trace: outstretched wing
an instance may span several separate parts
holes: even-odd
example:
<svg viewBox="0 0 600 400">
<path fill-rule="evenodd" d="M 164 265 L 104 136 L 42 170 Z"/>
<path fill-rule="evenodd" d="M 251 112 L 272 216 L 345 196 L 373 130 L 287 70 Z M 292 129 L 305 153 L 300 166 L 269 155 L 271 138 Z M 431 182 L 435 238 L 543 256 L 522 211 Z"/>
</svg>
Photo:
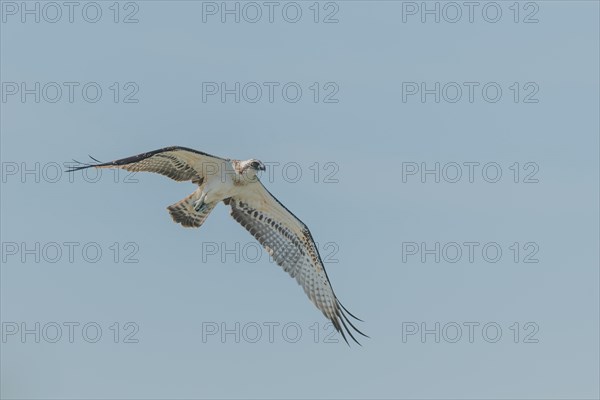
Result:
<svg viewBox="0 0 600 400">
<path fill-rule="evenodd" d="M 316 305 L 331 322 L 347 343 L 345 332 L 358 344 L 348 325 L 354 330 L 364 336 L 349 320 L 346 313 L 358 320 L 354 315 L 344 308 L 335 295 L 320 256 L 309 229 L 283 205 L 259 182 L 246 185 L 242 194 L 238 196 L 226 199 L 225 203 L 230 205 L 233 218 L 252 234 L 273 258 L 275 262 L 296 279 L 312 302 Z"/>
<path fill-rule="evenodd" d="M 224 162 L 228 160 L 205 153 L 184 147 L 172 146 L 105 163 L 87 164 L 79 163 L 80 165 L 74 167 L 66 172 L 70 172 L 92 167 L 99 168 L 119 168 L 133 172 L 138 172 L 142 171 L 158 173 L 168 177 L 177 181 L 191 181 L 195 183 L 201 184 L 204 178 L 209 174 L 219 174 Z"/>
</svg>

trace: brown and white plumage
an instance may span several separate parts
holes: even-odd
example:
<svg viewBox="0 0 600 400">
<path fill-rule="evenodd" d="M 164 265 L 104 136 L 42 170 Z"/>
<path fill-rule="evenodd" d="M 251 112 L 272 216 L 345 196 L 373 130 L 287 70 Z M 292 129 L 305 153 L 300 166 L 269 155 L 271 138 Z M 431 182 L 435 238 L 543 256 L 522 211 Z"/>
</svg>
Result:
<svg viewBox="0 0 600 400">
<path fill-rule="evenodd" d="M 183 147 L 169 147 L 106 163 L 86 164 L 70 169 L 74 171 L 91 167 L 100 168 L 121 168 L 133 172 L 144 171 L 159 173 L 178 181 L 191 181 L 198 185 L 198 189 L 186 198 L 168 207 L 169 212 L 174 220 L 186 227 L 197 227 L 201 226 L 217 203 L 221 201 L 231 206 L 231 216 L 253 235 L 279 265 L 295 279 L 318 309 L 328 318 L 347 343 L 346 333 L 358 344 L 351 331 L 353 330 L 364 336 L 350 321 L 347 314 L 356 319 L 338 300 L 333 290 L 317 248 L 308 227 L 273 196 L 258 179 L 257 172 L 265 169 L 261 162 L 253 159 L 245 161 L 225 159 Z"/>
</svg>

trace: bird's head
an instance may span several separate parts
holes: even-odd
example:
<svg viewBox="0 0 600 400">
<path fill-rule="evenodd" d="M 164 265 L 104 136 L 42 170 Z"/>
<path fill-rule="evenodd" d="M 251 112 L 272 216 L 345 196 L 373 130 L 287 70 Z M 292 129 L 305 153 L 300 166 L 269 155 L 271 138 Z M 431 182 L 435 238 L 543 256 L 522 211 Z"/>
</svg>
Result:
<svg viewBox="0 0 600 400">
<path fill-rule="evenodd" d="M 248 168 L 251 168 L 258 172 L 259 171 L 265 171 L 266 169 L 265 165 L 259 160 L 253 159 L 251 159 L 247 161 L 248 165 Z"/>
<path fill-rule="evenodd" d="M 264 164 L 260 160 L 252 159 L 240 162 L 240 174 L 248 178 L 253 179 L 257 175 L 259 171 L 265 171 L 266 169 Z"/>
</svg>

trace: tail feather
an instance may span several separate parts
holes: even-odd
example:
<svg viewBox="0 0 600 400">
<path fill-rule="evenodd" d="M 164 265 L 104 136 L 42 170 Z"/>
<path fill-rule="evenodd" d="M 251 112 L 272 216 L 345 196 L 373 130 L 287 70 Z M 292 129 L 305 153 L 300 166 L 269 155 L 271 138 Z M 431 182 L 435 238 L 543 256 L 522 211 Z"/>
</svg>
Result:
<svg viewBox="0 0 600 400">
<path fill-rule="evenodd" d="M 207 204 L 201 212 L 196 211 L 194 204 L 200 197 L 200 192 L 196 191 L 184 199 L 174 204 L 167 207 L 168 210 L 173 220 L 185 227 L 200 227 L 205 221 L 212 210 L 216 205 L 217 203 Z"/>
</svg>

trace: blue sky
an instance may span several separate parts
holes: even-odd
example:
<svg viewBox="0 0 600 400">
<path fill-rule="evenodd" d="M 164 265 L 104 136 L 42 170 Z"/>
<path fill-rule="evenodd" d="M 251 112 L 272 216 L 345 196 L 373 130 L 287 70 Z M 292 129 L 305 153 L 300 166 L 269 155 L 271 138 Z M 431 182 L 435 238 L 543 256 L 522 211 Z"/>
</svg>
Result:
<svg viewBox="0 0 600 400">
<path fill-rule="evenodd" d="M 598 144 L 599 43 L 598 2 L 481 2 L 475 9 L 427 1 L 428 14 L 420 2 L 359 1 L 316 2 L 228 3 L 228 14 L 220 2 L 183 1 L 81 2 L 72 8 L 27 1 L 28 14 L 19 2 L 2 1 L 1 50 L 2 261 L 0 306 L 2 326 L 1 397 L 8 398 L 595 398 L 599 397 Z M 293 280 L 275 266 L 220 204 L 200 229 L 185 229 L 173 223 L 165 208 L 193 192 L 193 185 L 150 174 L 66 175 L 61 168 L 72 159 L 115 159 L 171 145 L 187 146 L 219 156 L 270 162 L 268 189 L 309 226 L 319 246 L 336 293 L 347 308 L 363 320 L 357 326 L 371 337 L 349 348 L 339 338 Z"/>
</svg>

